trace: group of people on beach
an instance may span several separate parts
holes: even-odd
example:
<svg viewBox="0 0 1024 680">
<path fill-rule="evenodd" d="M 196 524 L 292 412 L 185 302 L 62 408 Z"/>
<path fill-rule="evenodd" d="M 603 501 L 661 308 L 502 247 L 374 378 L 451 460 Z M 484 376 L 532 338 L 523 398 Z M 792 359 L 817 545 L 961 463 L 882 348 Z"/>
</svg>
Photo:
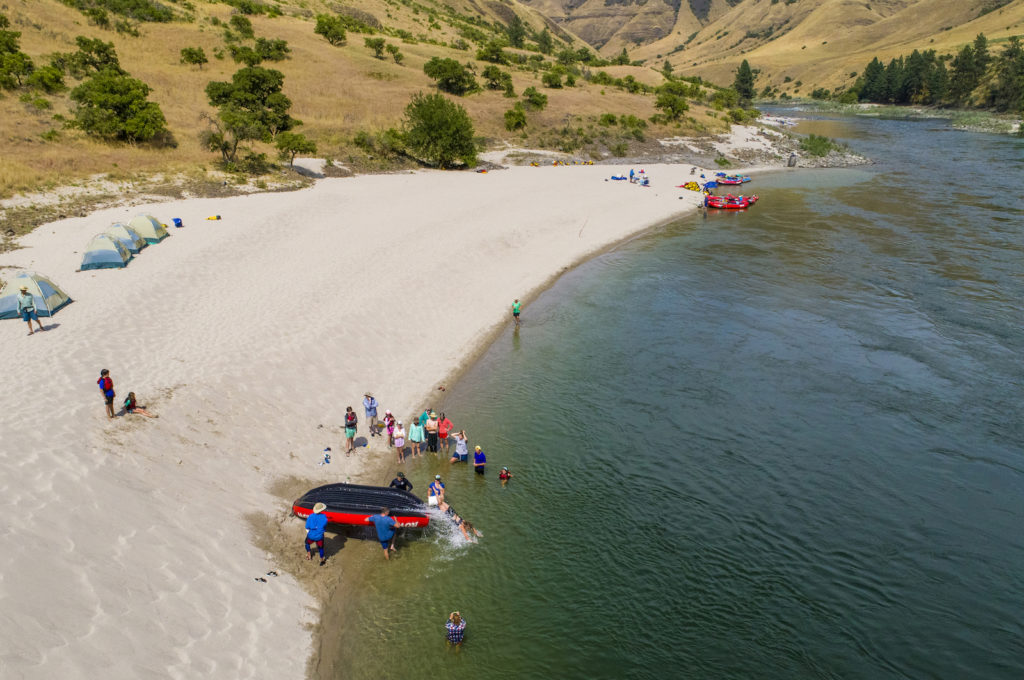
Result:
<svg viewBox="0 0 1024 680">
<path fill-rule="evenodd" d="M 116 396 L 112 379 L 109 370 L 105 368 L 101 370 L 97 384 L 103 395 L 107 416 L 111 419 L 117 416 L 114 409 L 114 400 Z M 158 418 L 159 416 L 151 413 L 139 404 L 134 392 L 129 392 L 123 404 L 123 409 L 126 414 L 135 414 L 144 416 L 150 418 Z"/>
</svg>

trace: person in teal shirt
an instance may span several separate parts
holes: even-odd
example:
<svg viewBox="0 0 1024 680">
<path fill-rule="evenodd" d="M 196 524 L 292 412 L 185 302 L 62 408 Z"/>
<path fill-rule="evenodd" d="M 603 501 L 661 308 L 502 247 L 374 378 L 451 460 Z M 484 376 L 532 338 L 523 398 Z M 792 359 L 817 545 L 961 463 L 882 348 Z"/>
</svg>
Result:
<svg viewBox="0 0 1024 680">
<path fill-rule="evenodd" d="M 35 320 L 40 332 L 45 330 L 40 322 L 36 311 L 33 297 L 29 292 L 27 287 L 23 286 L 20 290 L 20 294 L 18 297 L 18 302 L 17 311 L 28 325 L 29 335 L 35 334 L 32 328 L 32 320 Z"/>
<path fill-rule="evenodd" d="M 425 431 L 419 419 L 413 420 L 413 422 L 408 431 L 408 439 L 410 443 L 412 455 L 417 458 L 420 454 L 422 444 L 425 440 Z"/>
<path fill-rule="evenodd" d="M 518 298 L 514 300 L 512 307 L 512 314 L 514 318 L 516 328 L 518 328 L 520 324 L 520 316 L 521 304 Z"/>
</svg>

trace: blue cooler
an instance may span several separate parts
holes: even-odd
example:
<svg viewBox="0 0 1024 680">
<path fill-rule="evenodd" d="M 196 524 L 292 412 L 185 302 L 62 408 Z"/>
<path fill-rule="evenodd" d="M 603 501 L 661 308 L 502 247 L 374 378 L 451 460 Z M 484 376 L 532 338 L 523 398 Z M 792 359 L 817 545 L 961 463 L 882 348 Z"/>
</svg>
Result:
<svg viewBox="0 0 1024 680">
<path fill-rule="evenodd" d="M 176 217 L 172 219 L 173 224 L 176 228 L 180 228 L 183 227 L 183 223 L 181 219 Z"/>
</svg>

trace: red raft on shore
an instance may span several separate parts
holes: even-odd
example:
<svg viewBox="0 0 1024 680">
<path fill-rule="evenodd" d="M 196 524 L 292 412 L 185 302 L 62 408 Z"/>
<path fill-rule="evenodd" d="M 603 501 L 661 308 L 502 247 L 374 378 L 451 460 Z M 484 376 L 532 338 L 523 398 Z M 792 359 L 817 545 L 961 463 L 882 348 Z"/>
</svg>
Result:
<svg viewBox="0 0 1024 680">
<path fill-rule="evenodd" d="M 314 488 L 293 503 L 292 511 L 299 518 L 306 519 L 312 512 L 314 505 L 321 502 L 328 506 L 324 512 L 330 525 L 368 526 L 370 516 L 379 514 L 382 507 L 388 507 L 399 528 L 426 527 L 430 521 L 426 505 L 412 493 L 393 488 L 337 483 Z"/>
<path fill-rule="evenodd" d="M 707 208 L 726 209 L 745 209 L 757 202 L 758 195 L 744 196 L 736 196 L 729 194 L 725 196 L 705 195 L 704 204 Z"/>
</svg>

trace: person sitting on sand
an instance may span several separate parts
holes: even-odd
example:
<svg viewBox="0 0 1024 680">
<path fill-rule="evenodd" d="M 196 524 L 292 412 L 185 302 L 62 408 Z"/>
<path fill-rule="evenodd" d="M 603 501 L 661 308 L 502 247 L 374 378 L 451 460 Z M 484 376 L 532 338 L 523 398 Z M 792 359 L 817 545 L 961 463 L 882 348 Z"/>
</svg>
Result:
<svg viewBox="0 0 1024 680">
<path fill-rule="evenodd" d="M 464 637 L 466 625 L 466 621 L 458 611 L 450 613 L 446 626 L 446 639 L 449 644 L 461 645 Z"/>
<path fill-rule="evenodd" d="M 464 429 L 455 436 L 455 451 L 449 462 L 452 463 L 468 461 L 468 441 Z"/>
<path fill-rule="evenodd" d="M 329 520 L 324 513 L 327 507 L 323 502 L 319 502 L 314 505 L 312 514 L 308 516 L 306 524 L 307 535 L 305 539 L 305 548 L 307 555 L 307 560 L 312 560 L 312 554 L 311 546 L 314 544 L 317 546 L 320 558 L 320 566 L 325 565 L 324 539 L 325 529 Z"/>
<path fill-rule="evenodd" d="M 129 392 L 128 397 L 125 399 L 124 406 L 126 413 L 141 415 L 150 418 L 158 418 L 159 416 L 152 414 L 137 403 L 136 397 L 134 392 Z"/>
</svg>

